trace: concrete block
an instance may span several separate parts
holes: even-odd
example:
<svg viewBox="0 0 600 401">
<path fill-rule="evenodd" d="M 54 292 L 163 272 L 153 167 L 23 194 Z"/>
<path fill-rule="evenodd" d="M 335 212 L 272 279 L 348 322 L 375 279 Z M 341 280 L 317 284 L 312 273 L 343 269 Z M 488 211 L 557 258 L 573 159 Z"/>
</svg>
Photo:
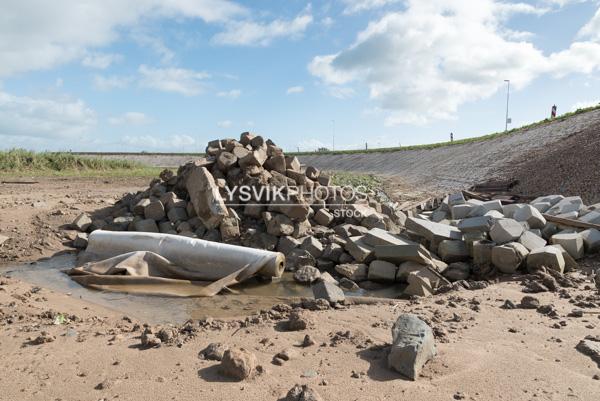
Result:
<svg viewBox="0 0 600 401">
<path fill-rule="evenodd" d="M 547 241 L 541 237 L 536 235 L 530 231 L 524 231 L 520 238 L 518 242 L 524 246 L 530 251 L 541 248 L 546 247 Z"/>
<path fill-rule="evenodd" d="M 546 213 L 552 206 L 552 204 L 548 202 L 536 202 L 538 203 L 533 203 L 531 206 L 538 210 L 541 213 Z"/>
<path fill-rule="evenodd" d="M 469 213 L 469 217 L 475 217 L 482 216 L 486 213 L 492 210 L 495 210 L 502 213 L 502 205 L 500 200 L 493 200 L 484 202 L 477 206 Z"/>
<path fill-rule="evenodd" d="M 366 232 L 364 236 L 365 243 L 369 245 L 374 247 L 382 245 L 404 245 L 411 242 L 407 240 L 396 235 L 392 234 L 385 230 L 378 228 L 374 228 Z"/>
<path fill-rule="evenodd" d="M 417 379 L 424 364 L 436 356 L 435 340 L 432 329 L 415 315 L 409 314 L 403 314 L 397 319 L 392 329 L 392 345 L 388 357 L 388 368 L 393 369 L 413 381 Z"/>
<path fill-rule="evenodd" d="M 392 263 L 384 261 L 378 260 L 374 260 L 369 264 L 368 275 L 368 279 L 374 281 L 384 281 L 391 282 L 395 281 L 397 269 L 398 269 L 396 265 Z"/>
<path fill-rule="evenodd" d="M 492 250 L 496 245 L 494 242 L 485 240 L 473 242 L 473 247 L 472 252 L 473 264 L 476 266 L 483 267 L 492 266 Z"/>
<path fill-rule="evenodd" d="M 406 261 L 411 261 L 424 264 L 429 264 L 431 259 L 431 254 L 422 245 L 412 242 L 407 241 L 407 243 L 402 245 L 381 245 L 374 247 L 375 258 L 379 260 L 384 260 L 395 264 L 399 264 Z"/>
<path fill-rule="evenodd" d="M 150 204 L 151 200 L 147 198 L 144 198 L 137 202 L 133 208 L 132 213 L 133 211 L 134 215 L 138 215 L 143 216 L 144 214 L 144 210 L 147 205 Z"/>
<path fill-rule="evenodd" d="M 508 274 L 514 273 L 524 262 L 528 254 L 528 250 L 522 245 L 516 242 L 511 242 L 504 245 L 495 246 L 492 250 L 492 263 L 500 272 Z"/>
<path fill-rule="evenodd" d="M 565 199 L 564 196 L 560 195 L 548 195 L 546 196 L 542 196 L 537 198 L 530 202 L 530 204 L 541 203 L 545 202 L 549 203 L 553 206 L 564 199 Z"/>
<path fill-rule="evenodd" d="M 337 263 L 344 250 L 342 246 L 336 243 L 330 243 L 325 247 L 321 256 L 324 259 Z"/>
<path fill-rule="evenodd" d="M 497 219 L 501 219 L 505 217 L 504 214 L 496 210 L 490 210 L 484 214 L 484 217 L 490 217 L 496 220 Z"/>
<path fill-rule="evenodd" d="M 577 220 L 584 222 L 594 224 L 600 224 L 600 212 L 594 211 L 590 211 L 590 212 L 578 218 L 580 219 Z"/>
<path fill-rule="evenodd" d="M 489 231 L 494 223 L 494 218 L 489 216 L 481 216 L 479 217 L 473 217 L 467 218 L 460 220 L 457 226 L 460 231 L 464 233 L 471 232 L 489 232 Z"/>
<path fill-rule="evenodd" d="M 534 250 L 527 256 L 527 267 L 530 272 L 534 271 L 538 268 L 543 267 L 549 268 L 563 273 L 565 266 L 565 262 L 560 250 L 552 246 L 546 246 L 546 247 Z"/>
<path fill-rule="evenodd" d="M 201 220 L 206 228 L 209 229 L 218 227 L 223 218 L 229 216 L 227 208 L 211 173 L 204 167 L 195 166 L 188 174 L 185 184 L 188 193 L 197 215 Z"/>
<path fill-rule="evenodd" d="M 445 239 L 458 240 L 462 239 L 462 233 L 458 228 L 444 224 L 433 222 L 412 217 L 406 219 L 406 228 L 416 234 L 425 238 L 433 243 L 438 243 Z"/>
<path fill-rule="evenodd" d="M 159 231 L 158 227 L 155 220 L 153 219 L 141 219 L 143 220 L 139 220 L 135 221 L 134 225 L 135 231 L 142 232 L 153 232 L 158 233 Z"/>
<path fill-rule="evenodd" d="M 353 237 L 350 237 L 344 248 L 357 262 L 362 263 L 369 263 L 372 259 L 374 247 L 371 246 L 366 243 L 363 236 L 357 236 Z"/>
<path fill-rule="evenodd" d="M 582 258 L 584 255 L 584 244 L 582 236 L 578 233 L 570 233 L 565 234 L 556 234 L 552 236 L 551 241 L 552 244 L 560 244 L 575 260 Z"/>
<path fill-rule="evenodd" d="M 333 222 L 334 218 L 334 217 L 328 210 L 323 208 L 323 209 L 318 210 L 313 218 L 317 223 L 324 226 L 328 226 Z"/>
<path fill-rule="evenodd" d="M 460 240 L 445 240 L 440 243 L 438 250 L 438 254 L 443 261 L 447 263 L 457 262 L 467 260 L 470 255 L 467 246 L 465 242 Z"/>
<path fill-rule="evenodd" d="M 81 213 L 81 214 L 77 216 L 71 225 L 73 228 L 83 232 L 87 231 L 90 226 L 92 223 L 92 219 L 85 213 Z"/>
<path fill-rule="evenodd" d="M 551 244 L 553 245 L 548 245 L 554 247 L 560 250 L 561 253 L 565 262 L 565 266 L 564 270 L 565 272 L 574 271 L 579 269 L 579 264 L 572 257 L 561 245 L 557 244 Z"/>
<path fill-rule="evenodd" d="M 508 204 L 502 206 L 502 212 L 506 218 L 513 218 L 513 216 L 516 210 L 517 210 L 523 206 L 523 204 Z"/>
<path fill-rule="evenodd" d="M 539 229 L 543 228 L 546 224 L 546 219 L 542 215 L 539 210 L 530 205 L 525 205 L 514 212 L 513 219 L 519 222 L 526 222 L 530 228 L 535 228 Z"/>
<path fill-rule="evenodd" d="M 418 272 L 410 272 L 407 277 L 408 286 L 404 289 L 403 294 L 411 296 L 417 296 L 422 297 L 431 296 L 434 291 L 433 287 L 429 279 Z"/>
<path fill-rule="evenodd" d="M 586 252 L 593 253 L 600 251 L 600 231 L 592 228 L 581 232 L 580 234 L 583 239 Z"/>
<path fill-rule="evenodd" d="M 512 219 L 502 219 L 500 220 L 496 220 L 490 230 L 490 238 L 498 244 L 503 244 L 514 241 L 518 240 L 521 236 L 524 230 L 523 226 L 518 222 Z"/>
<path fill-rule="evenodd" d="M 452 219 L 456 220 L 465 219 L 474 207 L 473 205 L 468 204 L 464 203 L 466 204 L 458 204 L 451 207 L 451 215 Z"/>
<path fill-rule="evenodd" d="M 451 282 L 463 280 L 467 280 L 471 273 L 471 268 L 470 264 L 463 262 L 455 262 L 448 265 L 448 268 L 441 274 Z"/>
<path fill-rule="evenodd" d="M 355 282 L 359 282 L 367 280 L 368 274 L 368 266 L 365 264 L 340 264 L 335 267 L 335 271 L 339 274 Z"/>
<path fill-rule="evenodd" d="M 166 217 L 165 209 L 162 202 L 159 199 L 150 203 L 145 207 L 144 211 L 144 215 L 146 219 L 152 219 L 156 221 L 160 221 Z"/>
<path fill-rule="evenodd" d="M 551 215 L 557 215 L 566 214 L 574 212 L 578 212 L 584 207 L 583 202 L 579 196 L 573 196 L 571 197 L 567 197 L 562 199 L 549 209 L 547 213 Z"/>
<path fill-rule="evenodd" d="M 343 291 L 336 285 L 330 282 L 324 281 L 318 281 L 311 286 L 313 293 L 314 299 L 325 299 L 331 303 L 339 303 L 345 301 L 345 297 Z"/>
<path fill-rule="evenodd" d="M 315 259 L 320 258 L 323 253 L 324 248 L 322 244 L 319 240 L 311 236 L 307 236 L 301 244 L 300 248 L 305 250 L 309 252 Z"/>
<path fill-rule="evenodd" d="M 183 208 L 172 208 L 167 214 L 168 219 L 173 223 L 176 223 L 180 221 L 184 221 L 188 219 L 187 211 Z"/>
</svg>

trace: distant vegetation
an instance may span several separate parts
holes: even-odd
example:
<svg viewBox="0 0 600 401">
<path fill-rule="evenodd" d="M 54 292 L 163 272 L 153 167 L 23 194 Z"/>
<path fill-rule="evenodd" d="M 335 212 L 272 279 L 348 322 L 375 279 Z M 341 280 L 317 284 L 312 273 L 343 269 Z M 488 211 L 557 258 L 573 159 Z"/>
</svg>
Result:
<svg viewBox="0 0 600 401">
<path fill-rule="evenodd" d="M 367 190 L 377 190 L 381 189 L 381 185 L 382 183 L 381 179 L 374 175 L 370 174 L 365 174 L 349 173 L 336 171 L 334 172 L 325 172 L 325 174 L 330 174 L 332 179 L 332 184 L 339 186 L 350 186 L 355 188 L 363 186 Z"/>
<path fill-rule="evenodd" d="M 568 118 L 575 115 L 595 110 L 600 109 L 600 105 L 580 109 L 560 115 L 553 119 L 547 118 L 543 120 L 519 127 L 511 129 L 506 132 L 498 132 L 482 136 L 462 139 L 457 140 L 437 143 L 417 145 L 396 147 L 364 149 L 347 150 L 333 151 L 321 148 L 317 151 L 297 152 L 286 152 L 286 154 L 300 156 L 304 155 L 323 154 L 347 154 L 370 153 L 381 153 L 410 150 L 424 150 L 433 149 L 446 146 L 452 146 L 489 140 L 499 137 L 517 134 L 522 131 L 558 121 L 563 121 Z"/>
<path fill-rule="evenodd" d="M 158 174 L 160 168 L 151 168 L 137 162 L 125 160 L 112 160 L 81 156 L 66 152 L 36 152 L 19 149 L 14 149 L 6 151 L 0 151 L 0 175 L 54 175 L 109 176 L 154 176 Z"/>
</svg>

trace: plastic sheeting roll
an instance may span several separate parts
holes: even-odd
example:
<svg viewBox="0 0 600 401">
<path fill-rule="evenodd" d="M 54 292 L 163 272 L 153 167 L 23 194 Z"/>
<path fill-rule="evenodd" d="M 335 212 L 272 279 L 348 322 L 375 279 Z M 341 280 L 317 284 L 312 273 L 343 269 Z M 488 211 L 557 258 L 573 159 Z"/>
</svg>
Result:
<svg viewBox="0 0 600 401">
<path fill-rule="evenodd" d="M 177 266 L 191 271 L 194 280 L 215 281 L 223 278 L 245 267 L 258 261 L 263 265 L 257 269 L 257 274 L 266 277 L 282 277 L 285 265 L 285 256 L 281 253 L 215 242 L 168 234 L 133 232 L 117 232 L 97 230 L 89 235 L 88 246 L 84 256 L 84 260 L 101 260 L 132 252 L 143 251 L 155 253 L 161 256 Z"/>
</svg>

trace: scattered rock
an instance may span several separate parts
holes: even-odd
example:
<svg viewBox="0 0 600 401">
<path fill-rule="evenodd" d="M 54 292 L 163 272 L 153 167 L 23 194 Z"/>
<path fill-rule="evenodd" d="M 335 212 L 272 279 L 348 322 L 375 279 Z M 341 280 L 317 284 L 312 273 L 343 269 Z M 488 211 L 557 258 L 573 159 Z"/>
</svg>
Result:
<svg viewBox="0 0 600 401">
<path fill-rule="evenodd" d="M 257 362 L 255 355 L 242 349 L 229 349 L 225 351 L 221 361 L 220 370 L 223 375 L 229 377 L 239 380 L 243 380 L 250 377 L 255 373 Z"/>
<path fill-rule="evenodd" d="M 392 328 L 392 344 L 388 358 L 388 366 L 394 369 L 412 380 L 416 380 L 424 364 L 436 355 L 436 350 L 434 337 L 431 328 L 423 321 L 413 314 L 401 314 Z"/>
</svg>

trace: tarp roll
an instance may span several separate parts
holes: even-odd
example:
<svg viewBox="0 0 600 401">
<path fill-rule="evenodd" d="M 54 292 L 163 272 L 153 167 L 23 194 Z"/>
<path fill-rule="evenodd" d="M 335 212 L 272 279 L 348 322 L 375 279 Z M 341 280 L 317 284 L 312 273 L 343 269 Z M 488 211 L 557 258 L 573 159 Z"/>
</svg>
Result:
<svg viewBox="0 0 600 401">
<path fill-rule="evenodd" d="M 86 251 L 80 255 L 78 266 L 69 272 L 73 279 L 83 285 L 109 290 L 184 296 L 210 296 L 219 292 L 223 287 L 233 285 L 256 275 L 272 278 L 281 277 L 285 267 L 285 257 L 281 253 L 167 234 L 132 232 L 117 232 L 97 230 L 90 234 Z"/>
</svg>

